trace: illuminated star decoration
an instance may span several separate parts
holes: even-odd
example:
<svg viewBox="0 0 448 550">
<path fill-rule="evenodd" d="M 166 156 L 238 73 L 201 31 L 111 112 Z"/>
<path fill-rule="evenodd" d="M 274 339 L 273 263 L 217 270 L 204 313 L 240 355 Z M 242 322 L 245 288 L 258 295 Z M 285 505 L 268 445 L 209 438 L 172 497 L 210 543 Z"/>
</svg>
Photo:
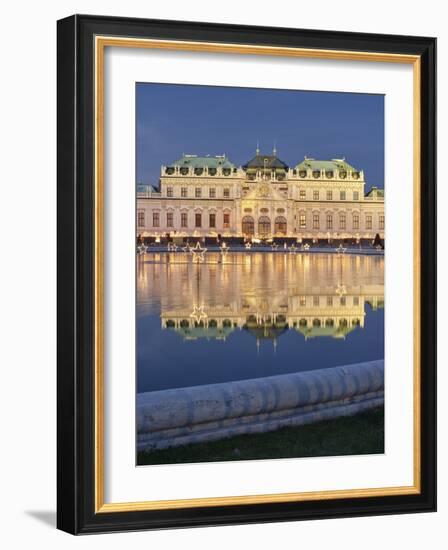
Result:
<svg viewBox="0 0 448 550">
<path fill-rule="evenodd" d="M 140 255 L 144 255 L 147 252 L 148 248 L 144 243 L 141 243 L 137 248 L 138 252 Z"/>
<path fill-rule="evenodd" d="M 339 254 L 337 255 L 343 254 L 345 253 L 347 249 L 342 246 L 342 242 L 337 249 L 334 250 Z"/>
<path fill-rule="evenodd" d="M 207 250 L 206 248 L 202 248 L 199 241 L 198 241 L 195 247 L 194 248 L 190 248 L 190 250 L 193 256 L 193 262 L 196 263 L 200 263 L 204 262 L 205 258 L 205 253 Z"/>
<path fill-rule="evenodd" d="M 290 248 L 289 246 L 289 253 L 291 254 L 295 254 L 297 249 L 297 248 L 294 244 L 291 244 Z"/>
<path fill-rule="evenodd" d="M 309 251 L 310 247 L 311 246 L 307 243 L 301 246 L 302 250 L 307 251 L 305 252 Z"/>
<path fill-rule="evenodd" d="M 194 320 L 195 323 L 199 324 L 199 323 L 207 318 L 207 314 L 204 311 L 204 305 L 198 306 L 194 305 L 192 313 L 190 314 L 190 318 Z"/>
<path fill-rule="evenodd" d="M 176 252 L 178 250 L 178 246 L 174 243 L 168 243 L 168 249 L 169 251 Z"/>
<path fill-rule="evenodd" d="M 378 251 L 382 250 L 381 244 L 380 246 L 379 243 L 376 247 L 377 252 Z"/>
<path fill-rule="evenodd" d="M 278 246 L 278 244 L 274 242 L 273 244 L 272 242 L 271 248 L 273 251 L 277 250 Z"/>
<path fill-rule="evenodd" d="M 185 246 L 185 247 L 182 248 L 182 251 L 185 253 L 189 253 L 191 250 L 191 248 L 188 242 L 187 242 Z"/>
<path fill-rule="evenodd" d="M 220 248 L 220 252 L 223 260 L 225 259 L 229 251 L 229 248 L 225 242 L 223 242 L 223 244 L 218 248 Z"/>
<path fill-rule="evenodd" d="M 346 286 L 342 284 L 338 284 L 338 285 L 335 292 L 340 297 L 341 297 L 347 293 L 346 288 Z"/>
<path fill-rule="evenodd" d="M 245 243 L 245 248 L 248 250 L 250 250 L 252 246 L 252 243 L 249 241 Z"/>
</svg>

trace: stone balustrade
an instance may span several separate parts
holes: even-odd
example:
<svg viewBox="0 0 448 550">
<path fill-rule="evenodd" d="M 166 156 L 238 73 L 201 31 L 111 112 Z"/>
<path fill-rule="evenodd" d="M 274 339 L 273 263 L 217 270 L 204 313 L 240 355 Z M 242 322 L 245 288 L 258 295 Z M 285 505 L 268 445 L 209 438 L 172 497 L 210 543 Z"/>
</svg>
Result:
<svg viewBox="0 0 448 550">
<path fill-rule="evenodd" d="M 269 432 L 285 427 L 298 426 L 338 417 L 354 415 L 360 412 L 383 405 L 384 401 L 384 359 L 368 362 L 317 370 L 239 381 L 143 393 L 137 395 L 137 450 L 160 449 L 201 442 L 217 440 L 243 434 Z"/>
</svg>

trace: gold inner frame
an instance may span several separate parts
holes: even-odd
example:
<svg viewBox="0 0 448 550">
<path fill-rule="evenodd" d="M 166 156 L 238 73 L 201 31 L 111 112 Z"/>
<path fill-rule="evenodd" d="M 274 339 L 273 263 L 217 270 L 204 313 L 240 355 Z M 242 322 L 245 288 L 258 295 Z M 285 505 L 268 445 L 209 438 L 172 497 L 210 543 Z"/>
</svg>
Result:
<svg viewBox="0 0 448 550">
<path fill-rule="evenodd" d="M 94 427 L 95 441 L 95 499 L 94 503 L 95 513 L 172 509 L 214 506 L 307 501 L 417 494 L 421 493 L 420 365 L 420 278 L 421 262 L 420 239 L 420 206 L 421 180 L 420 176 L 421 136 L 420 128 L 421 106 L 420 90 L 421 78 L 421 56 L 395 54 L 316 49 L 309 49 L 205 42 L 125 38 L 105 36 L 96 36 L 94 45 L 95 59 L 95 277 L 95 357 L 94 361 L 95 377 L 95 423 Z M 413 303 L 414 339 L 413 362 L 413 457 L 414 461 L 413 476 L 413 485 L 407 486 L 269 494 L 117 503 L 104 503 L 104 211 L 104 53 L 106 47 L 143 48 L 184 51 L 281 56 L 321 59 L 400 63 L 413 64 L 413 212 L 414 228 Z"/>
</svg>

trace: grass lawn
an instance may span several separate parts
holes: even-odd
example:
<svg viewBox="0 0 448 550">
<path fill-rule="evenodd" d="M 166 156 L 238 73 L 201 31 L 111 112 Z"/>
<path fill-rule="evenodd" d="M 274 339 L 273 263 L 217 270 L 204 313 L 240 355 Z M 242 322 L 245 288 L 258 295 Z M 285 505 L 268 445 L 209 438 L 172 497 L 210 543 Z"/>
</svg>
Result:
<svg viewBox="0 0 448 550">
<path fill-rule="evenodd" d="M 344 417 L 299 427 L 284 428 L 274 432 L 244 435 L 213 442 L 193 444 L 175 448 L 138 453 L 137 465 L 184 463 L 217 461 L 327 456 L 384 453 L 384 409 L 382 407 L 351 417 Z"/>
</svg>

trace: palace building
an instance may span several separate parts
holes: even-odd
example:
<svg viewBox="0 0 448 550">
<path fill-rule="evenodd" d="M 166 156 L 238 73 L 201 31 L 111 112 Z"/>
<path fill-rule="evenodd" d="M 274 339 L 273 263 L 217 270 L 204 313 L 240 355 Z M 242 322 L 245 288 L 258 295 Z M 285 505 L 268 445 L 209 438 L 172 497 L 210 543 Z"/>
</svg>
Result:
<svg viewBox="0 0 448 550">
<path fill-rule="evenodd" d="M 162 168 L 158 190 L 146 185 L 137 185 L 137 235 L 148 236 L 211 237 L 215 236 L 266 239 L 277 237 L 294 237 L 298 239 L 374 239 L 377 234 L 384 240 L 384 190 L 373 187 L 366 194 L 364 172 L 350 165 L 345 159 L 318 160 L 306 157 L 293 167 L 289 166 L 277 156 L 276 148 L 270 155 L 262 155 L 257 147 L 255 156 L 244 165 L 238 167 L 225 155 L 203 157 L 186 154 L 176 161 Z"/>
</svg>

